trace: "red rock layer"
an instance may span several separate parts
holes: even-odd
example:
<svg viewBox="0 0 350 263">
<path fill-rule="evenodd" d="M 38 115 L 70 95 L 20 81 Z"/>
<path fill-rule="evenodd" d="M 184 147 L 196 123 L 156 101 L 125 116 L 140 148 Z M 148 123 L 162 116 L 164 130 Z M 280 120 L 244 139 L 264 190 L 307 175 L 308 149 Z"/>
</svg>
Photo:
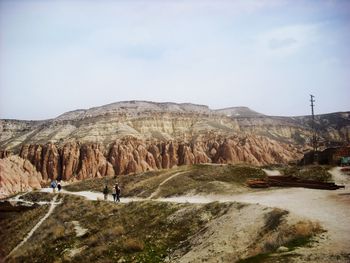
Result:
<svg viewBox="0 0 350 263">
<path fill-rule="evenodd" d="M 102 146 L 98 144 L 87 144 L 81 145 L 75 142 L 65 144 L 63 147 L 59 148 L 55 145 L 50 143 L 45 145 L 24 145 L 21 150 L 19 156 L 30 161 L 42 175 L 44 180 L 52 179 L 67 180 L 75 178 L 80 180 L 88 178 L 105 176 L 114 174 L 112 166 L 106 159 L 103 154 L 104 150 Z"/>
<path fill-rule="evenodd" d="M 10 195 L 34 189 L 41 189 L 42 176 L 29 161 L 14 155 L 0 160 L 0 198 L 4 198 Z"/>
<path fill-rule="evenodd" d="M 292 160 L 298 159 L 300 155 L 295 148 L 290 145 L 282 144 L 264 137 L 254 136 L 248 136 L 244 137 L 232 136 L 234 137 L 223 139 L 218 138 L 205 140 L 199 139 L 197 141 L 189 143 L 185 142 L 159 142 L 143 141 L 135 139 L 126 139 L 117 141 L 110 146 L 107 152 L 101 144 L 82 144 L 75 142 L 68 143 L 59 148 L 55 144 L 37 145 L 26 145 L 22 147 L 20 154 L 21 158 L 28 159 L 42 174 L 44 180 L 55 178 L 56 179 L 70 180 L 74 178 L 81 180 L 82 179 L 118 174 L 138 173 L 150 170 L 165 169 L 178 165 L 186 165 L 215 162 L 216 163 L 247 163 L 257 165 L 262 165 L 276 163 L 286 163 Z"/>
<path fill-rule="evenodd" d="M 9 151 L 5 150 L 0 150 L 0 159 L 2 159 L 10 156 L 11 154 Z"/>
</svg>

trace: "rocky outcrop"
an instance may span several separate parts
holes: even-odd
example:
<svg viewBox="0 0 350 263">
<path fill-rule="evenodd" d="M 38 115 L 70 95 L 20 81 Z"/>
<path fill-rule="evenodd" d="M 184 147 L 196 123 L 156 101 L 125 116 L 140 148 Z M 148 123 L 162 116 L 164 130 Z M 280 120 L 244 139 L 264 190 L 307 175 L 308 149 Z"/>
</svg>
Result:
<svg viewBox="0 0 350 263">
<path fill-rule="evenodd" d="M 21 150 L 19 154 L 21 158 L 27 159 L 36 167 L 37 171 L 40 171 L 43 177 L 43 180 L 54 179 L 60 179 L 58 175 L 61 175 L 61 160 L 59 152 L 55 144 L 49 143 L 45 145 L 24 145 Z"/>
<path fill-rule="evenodd" d="M 112 166 L 106 159 L 104 156 L 104 151 L 102 146 L 98 144 L 84 144 L 82 145 L 77 142 L 71 142 L 73 143 L 68 143 L 61 147 L 56 146 L 55 144 L 49 143 L 45 145 L 24 145 L 19 153 L 20 157 L 27 159 L 35 166 L 37 170 L 41 172 L 44 180 L 58 179 L 59 180 L 83 179 L 108 175 L 113 175 L 114 173 Z"/>
<path fill-rule="evenodd" d="M 80 147 L 79 143 L 68 143 L 63 146 L 61 152 L 62 176 L 62 180 L 69 180 L 73 175 L 77 174 L 78 168 L 79 168 L 80 154 Z"/>
<path fill-rule="evenodd" d="M 17 156 L 14 155 L 0 160 L 0 198 L 4 198 L 11 195 L 21 192 L 28 191 L 34 189 L 41 189 L 42 176 L 30 162 L 29 160 L 25 160 Z"/>
<path fill-rule="evenodd" d="M 81 180 L 83 179 L 95 177 L 109 176 L 114 175 L 114 172 L 111 164 L 107 162 L 107 161 L 103 154 L 103 149 L 101 145 L 97 144 L 93 144 L 87 145 L 86 144 L 81 146 L 80 151 L 79 165 L 77 170 L 78 174 L 77 179 Z M 72 175 L 68 175 L 69 180 Z"/>
<path fill-rule="evenodd" d="M 181 165 L 189 165 L 203 163 L 248 163 L 256 165 L 262 165 L 276 163 L 285 163 L 300 158 L 301 156 L 297 149 L 290 145 L 283 144 L 267 138 L 258 136 L 232 136 L 228 138 L 214 138 L 210 139 L 200 138 L 193 142 L 173 141 L 162 142 L 152 141 L 145 141 L 134 138 L 128 138 L 114 142 L 106 149 L 100 144 L 83 144 L 76 142 L 70 142 L 60 147 L 51 143 L 44 145 L 27 145 L 23 146 L 20 152 L 21 157 L 30 161 L 43 176 L 44 180 L 52 179 L 67 180 L 77 179 L 82 180 L 88 178 L 124 174 L 137 173 L 160 169 L 166 169 Z"/>
<path fill-rule="evenodd" d="M 9 151 L 5 150 L 0 150 L 0 159 L 2 159 L 10 156 L 11 154 Z"/>
</svg>

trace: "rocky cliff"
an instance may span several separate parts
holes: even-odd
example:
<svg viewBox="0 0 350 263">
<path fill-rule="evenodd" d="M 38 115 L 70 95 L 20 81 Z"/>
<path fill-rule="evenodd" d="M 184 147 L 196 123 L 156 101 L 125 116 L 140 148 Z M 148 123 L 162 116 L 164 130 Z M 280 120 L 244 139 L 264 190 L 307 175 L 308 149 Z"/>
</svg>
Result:
<svg viewBox="0 0 350 263">
<path fill-rule="evenodd" d="M 61 146 L 50 143 L 43 145 L 38 144 L 34 145 L 23 145 L 19 154 L 21 158 L 25 159 L 30 161 L 42 175 L 44 180 L 50 179 L 69 180 L 81 179 L 122 174 L 137 173 L 152 170 L 171 168 L 180 165 L 188 165 L 202 163 L 247 163 L 256 165 L 260 165 L 274 163 L 286 163 L 301 157 L 301 152 L 292 145 L 282 144 L 265 137 L 255 136 L 246 136 L 242 137 L 234 136 L 226 138 L 201 139 L 190 143 L 186 142 L 169 141 L 165 142 L 157 141 L 145 141 L 133 138 L 119 140 L 105 147 L 101 144 L 91 144 L 75 142 L 70 142 Z"/>
<path fill-rule="evenodd" d="M 17 156 L 11 156 L 0 160 L 0 199 L 19 192 L 22 192 L 34 189 L 41 189 L 42 176 L 28 160 L 25 160 Z"/>
</svg>

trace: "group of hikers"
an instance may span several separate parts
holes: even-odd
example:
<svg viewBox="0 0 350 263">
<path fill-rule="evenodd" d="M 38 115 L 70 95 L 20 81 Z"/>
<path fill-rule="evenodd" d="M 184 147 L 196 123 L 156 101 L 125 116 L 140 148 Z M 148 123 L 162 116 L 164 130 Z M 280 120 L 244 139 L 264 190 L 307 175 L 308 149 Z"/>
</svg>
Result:
<svg viewBox="0 0 350 263">
<path fill-rule="evenodd" d="M 120 198 L 121 190 L 117 182 L 113 187 L 112 190 L 113 201 L 116 202 L 120 202 Z M 106 184 L 103 190 L 104 198 L 104 200 L 107 200 L 108 199 L 108 195 L 109 191 L 107 184 Z"/>
<path fill-rule="evenodd" d="M 60 192 L 62 187 L 60 181 L 54 180 L 52 180 L 50 186 L 53 190 L 54 194 L 56 191 L 56 187 L 58 190 L 58 192 Z"/>
<path fill-rule="evenodd" d="M 120 202 L 120 200 L 121 188 L 120 188 L 118 183 L 117 183 L 113 186 L 112 190 L 112 194 L 114 202 Z M 53 193 L 56 193 L 56 187 L 58 190 L 59 193 L 62 189 L 61 182 L 56 180 L 52 180 L 50 186 L 53 190 Z M 107 184 L 106 184 L 103 190 L 104 198 L 104 200 L 108 200 L 108 196 L 109 190 Z"/>
</svg>

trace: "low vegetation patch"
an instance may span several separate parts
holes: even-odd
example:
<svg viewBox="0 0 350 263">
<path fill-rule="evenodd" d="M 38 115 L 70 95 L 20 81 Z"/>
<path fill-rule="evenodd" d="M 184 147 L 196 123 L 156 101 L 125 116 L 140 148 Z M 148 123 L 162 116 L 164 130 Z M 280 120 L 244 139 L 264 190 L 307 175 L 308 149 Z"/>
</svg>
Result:
<svg viewBox="0 0 350 263">
<path fill-rule="evenodd" d="M 63 187 L 65 189 L 69 191 L 91 191 L 102 192 L 105 185 L 107 184 L 109 187 L 110 193 L 113 186 L 118 182 L 122 189 L 122 195 L 125 197 L 131 196 L 148 197 L 153 192 L 157 189 L 158 185 L 163 181 L 170 175 L 179 171 L 184 168 L 184 167 L 167 170 L 150 171 L 138 174 L 118 175 L 118 176 L 99 178 L 95 178 L 89 179 L 71 184 Z"/>
<path fill-rule="evenodd" d="M 165 197 L 188 194 L 231 194 L 250 190 L 245 185 L 246 180 L 252 178 L 265 178 L 266 175 L 262 169 L 256 167 L 239 165 L 209 165 L 198 164 L 189 167 L 187 171 L 173 178 L 163 185 L 158 196 Z"/>
<path fill-rule="evenodd" d="M 30 192 L 24 195 L 19 198 L 20 199 L 27 201 L 36 202 L 44 201 L 48 202 L 51 201 L 54 195 L 50 193 L 40 192 L 34 191 L 36 192 Z"/>
<path fill-rule="evenodd" d="M 330 167 L 328 166 L 293 166 L 282 169 L 282 173 L 285 175 L 298 177 L 298 178 L 306 180 L 314 180 L 322 182 L 328 182 L 332 180 L 332 176 L 328 171 Z"/>
<path fill-rule="evenodd" d="M 245 185 L 246 180 L 250 178 L 265 178 L 266 176 L 262 169 L 256 167 L 240 165 L 212 165 L 199 164 L 190 166 L 182 166 L 167 170 L 151 171 L 139 174 L 121 175 L 113 177 L 89 179 L 63 187 L 67 190 L 72 191 L 95 191 L 102 192 L 104 185 L 107 183 L 111 190 L 113 185 L 117 182 L 121 185 L 122 191 L 122 196 L 127 197 L 134 196 L 146 198 L 151 196 L 154 192 L 158 190 L 156 197 L 166 197 L 178 195 L 182 195 L 187 193 L 198 194 L 211 193 L 226 194 L 248 191 Z M 160 186 L 161 183 L 173 175 L 173 177 Z"/>
<path fill-rule="evenodd" d="M 3 258 L 10 253 L 10 252 L 27 234 L 43 216 L 44 216 L 48 209 L 47 205 L 34 208 L 30 210 L 15 212 L 1 212 L 0 221 L 0 259 Z"/>
<path fill-rule="evenodd" d="M 251 249 L 256 252 L 253 256 L 240 260 L 239 263 L 270 262 L 289 262 L 288 259 L 294 255 L 274 254 L 279 247 L 283 246 L 287 248 L 287 251 L 291 251 L 298 247 L 305 246 L 311 242 L 313 236 L 319 234 L 324 231 L 320 226 L 319 223 L 315 223 L 307 220 L 298 222 L 291 224 L 287 223 L 285 217 L 288 213 L 288 211 L 278 209 L 274 209 L 265 215 L 265 225 L 255 243 L 258 243 L 257 247 Z"/>
<path fill-rule="evenodd" d="M 188 237 L 195 234 L 203 228 L 209 219 L 213 219 L 225 213 L 232 204 L 222 203 L 215 203 L 203 205 L 181 204 L 148 201 L 142 202 L 133 202 L 125 204 L 100 201 L 89 201 L 73 195 L 65 195 L 64 202 L 56 207 L 53 213 L 39 228 L 15 256 L 16 261 L 24 262 L 30 258 L 30 262 L 55 262 L 59 258 L 66 258 L 70 251 L 76 248 L 84 247 L 83 252 L 75 255 L 68 260 L 74 262 L 92 262 L 96 261 L 103 262 L 149 262 L 162 262 L 172 249 L 185 245 Z M 80 225 L 89 231 L 83 236 L 77 238 L 72 221 L 79 221 Z"/>
</svg>

